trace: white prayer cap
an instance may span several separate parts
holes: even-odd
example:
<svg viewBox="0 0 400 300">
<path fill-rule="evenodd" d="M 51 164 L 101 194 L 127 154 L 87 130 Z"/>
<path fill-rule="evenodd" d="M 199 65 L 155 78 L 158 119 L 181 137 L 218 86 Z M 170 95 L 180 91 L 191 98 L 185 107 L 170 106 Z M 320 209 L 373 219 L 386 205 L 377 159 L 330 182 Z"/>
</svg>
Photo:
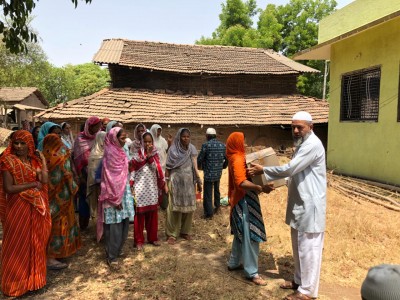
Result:
<svg viewBox="0 0 400 300">
<path fill-rule="evenodd" d="M 292 120 L 295 121 L 293 120 L 298 120 L 312 122 L 312 117 L 308 112 L 302 111 L 297 112 L 293 117 Z"/>
<path fill-rule="evenodd" d="M 206 134 L 209 135 L 216 135 L 216 130 L 213 128 L 209 128 L 206 130 Z"/>
</svg>

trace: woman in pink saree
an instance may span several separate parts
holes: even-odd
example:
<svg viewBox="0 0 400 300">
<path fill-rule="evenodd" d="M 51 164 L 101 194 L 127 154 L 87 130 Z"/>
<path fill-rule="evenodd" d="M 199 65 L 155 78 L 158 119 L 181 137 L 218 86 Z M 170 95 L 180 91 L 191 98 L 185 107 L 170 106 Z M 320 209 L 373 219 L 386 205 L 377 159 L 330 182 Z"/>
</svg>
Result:
<svg viewBox="0 0 400 300">
<path fill-rule="evenodd" d="M 134 220 L 134 202 L 128 179 L 129 174 L 128 169 L 128 157 L 126 151 L 130 151 L 124 148 L 126 136 L 126 132 L 121 127 L 113 127 L 107 134 L 105 140 L 104 152 L 101 182 L 101 191 L 98 204 L 97 238 L 98 242 L 104 236 L 105 247 L 107 258 L 107 263 L 111 266 L 117 264 L 117 259 L 121 254 L 123 246 L 128 236 L 129 222 Z"/>
</svg>

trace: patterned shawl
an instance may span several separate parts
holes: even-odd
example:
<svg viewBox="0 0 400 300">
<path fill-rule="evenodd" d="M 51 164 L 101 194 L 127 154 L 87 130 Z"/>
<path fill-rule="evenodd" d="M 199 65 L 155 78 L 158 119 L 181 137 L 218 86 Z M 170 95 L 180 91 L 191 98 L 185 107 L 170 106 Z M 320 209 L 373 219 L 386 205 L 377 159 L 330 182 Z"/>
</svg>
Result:
<svg viewBox="0 0 400 300">
<path fill-rule="evenodd" d="M 160 162 L 158 151 L 155 145 L 153 144 L 153 149 L 151 154 L 147 156 L 147 152 L 145 148 L 144 141 L 144 135 L 151 135 L 154 144 L 154 136 L 149 132 L 145 132 L 141 138 L 141 148 L 134 153 L 133 154 L 131 162 L 131 167 L 130 171 L 138 171 L 144 167 L 147 163 L 151 164 L 154 163 L 156 167 L 157 173 L 157 181 L 159 200 L 160 202 L 162 195 L 162 190 L 165 184 L 164 176 Z"/>
<path fill-rule="evenodd" d="M 243 132 L 234 132 L 228 136 L 226 147 L 226 154 L 229 164 L 229 176 L 228 191 L 229 203 L 232 209 L 245 195 L 246 191 L 239 186 L 243 181 L 247 179 L 246 172 L 245 150 L 244 143 L 245 140 Z"/>
<path fill-rule="evenodd" d="M 61 128 L 58 124 L 51 122 L 45 122 L 41 127 L 38 136 L 38 144 L 37 149 L 41 151 L 43 150 L 43 140 L 47 134 L 49 134 L 50 129 L 51 129 L 54 127 L 59 127 L 61 130 Z"/>
<path fill-rule="evenodd" d="M 96 134 L 90 134 L 89 127 L 98 123 L 102 121 L 98 117 L 92 116 L 85 122 L 84 131 L 80 132 L 75 141 L 74 148 L 73 153 L 74 151 L 74 162 L 77 172 L 80 173 L 82 169 L 88 165 L 88 160 L 90 153 L 92 147 L 94 143 Z"/>
<path fill-rule="evenodd" d="M 8 147 L 5 149 L 0 158 L 0 170 L 10 172 L 14 179 L 14 184 L 23 184 L 37 181 L 37 169 L 42 167 L 42 164 L 39 158 L 35 155 L 35 148 L 32 135 L 29 131 L 23 130 L 16 130 L 13 134 L 10 140 Z M 43 185 L 42 191 L 36 188 L 32 188 L 19 193 L 8 195 L 12 198 L 17 198 L 13 200 L 22 199 L 32 204 L 39 213 L 44 216 L 46 212 L 47 208 L 48 195 L 47 194 L 47 185 Z M 13 143 L 17 140 L 22 140 L 28 145 L 28 157 L 31 163 L 30 165 L 24 163 L 14 154 Z M 0 217 L 2 222 L 5 220 L 6 196 L 3 186 L 3 176 L 0 176 Z"/>
<path fill-rule="evenodd" d="M 60 126 L 62 130 L 61 137 L 63 142 L 67 147 L 69 149 L 73 149 L 74 147 L 74 140 L 73 135 L 71 129 L 69 135 L 65 134 L 64 132 L 64 128 L 67 124 L 68 125 L 70 124 L 66 122 L 62 122 L 60 125 Z"/>
<path fill-rule="evenodd" d="M 71 153 L 69 149 L 65 146 L 60 137 L 56 134 L 48 134 L 43 141 L 43 154 L 46 159 L 47 164 L 49 172 L 53 172 L 56 168 L 59 173 L 59 177 L 62 179 L 56 185 L 49 179 L 49 195 L 50 201 L 56 201 L 59 207 L 69 206 L 71 204 L 60 197 L 60 196 L 65 188 L 67 186 L 72 196 L 77 193 L 78 187 L 73 180 L 73 174 L 71 169 L 66 169 L 65 165 L 68 159 L 70 159 Z M 56 212 L 52 212 L 52 217 L 55 218 L 55 213 L 59 213 L 60 211 Z"/>
<path fill-rule="evenodd" d="M 106 205 L 111 206 L 116 206 L 120 204 L 124 193 L 128 174 L 128 158 L 119 142 L 117 135 L 122 128 L 116 127 L 117 128 L 112 128 L 105 138 L 105 147 L 103 161 L 103 166 L 101 184 L 101 193 L 99 198 L 99 202 L 106 202 Z"/>
<path fill-rule="evenodd" d="M 120 144 L 117 135 L 122 128 L 116 127 L 111 129 L 109 133 L 107 133 L 105 140 L 105 145 L 102 169 L 101 188 L 101 192 L 98 201 L 97 232 L 97 241 L 100 241 L 103 234 L 104 212 L 104 208 L 121 204 L 123 195 L 124 195 L 126 183 L 128 179 L 128 158 L 123 148 Z"/>
<path fill-rule="evenodd" d="M 170 148 L 168 152 L 168 156 L 166 166 L 167 169 L 173 169 L 178 168 L 183 165 L 186 161 L 192 157 L 197 155 L 197 151 L 193 144 L 189 143 L 188 149 L 185 149 L 182 145 L 180 140 L 181 134 L 183 130 L 188 130 L 190 134 L 190 130 L 189 130 L 185 128 L 180 128 L 182 129 L 179 129 Z"/>
</svg>

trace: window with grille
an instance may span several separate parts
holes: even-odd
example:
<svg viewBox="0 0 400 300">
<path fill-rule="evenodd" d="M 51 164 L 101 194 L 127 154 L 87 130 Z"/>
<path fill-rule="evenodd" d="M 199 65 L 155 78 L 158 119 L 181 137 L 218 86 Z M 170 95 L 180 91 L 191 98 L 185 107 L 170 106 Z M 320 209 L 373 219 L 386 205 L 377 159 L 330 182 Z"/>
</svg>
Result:
<svg viewBox="0 0 400 300">
<path fill-rule="evenodd" d="M 373 68 L 360 70 L 342 75 L 342 84 L 341 99 L 340 118 L 341 121 L 378 121 L 379 106 L 380 84 L 381 71 L 380 67 L 375 67 Z"/>
</svg>

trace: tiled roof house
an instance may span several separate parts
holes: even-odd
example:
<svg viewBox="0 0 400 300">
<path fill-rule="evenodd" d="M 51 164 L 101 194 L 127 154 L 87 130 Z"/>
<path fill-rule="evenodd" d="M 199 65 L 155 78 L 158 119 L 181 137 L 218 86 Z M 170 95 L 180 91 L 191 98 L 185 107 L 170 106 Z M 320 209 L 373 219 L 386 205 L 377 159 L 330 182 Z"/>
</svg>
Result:
<svg viewBox="0 0 400 300">
<path fill-rule="evenodd" d="M 13 126 L 21 127 L 21 122 L 25 120 L 33 121 L 34 112 L 45 110 L 49 104 L 37 87 L 0 87 L 0 119 L 2 127 L 15 127 Z M 6 113 L 8 114 L 8 118 L 4 118 Z"/>
<path fill-rule="evenodd" d="M 287 58 L 271 50 L 264 49 L 220 46 L 186 45 L 118 39 L 104 40 L 93 59 L 95 63 L 108 66 L 111 77 L 111 87 L 102 90 L 90 96 L 70 101 L 47 110 L 39 114 L 40 120 L 83 122 L 85 118 L 94 115 L 122 121 L 129 127 L 139 122 L 147 124 L 160 123 L 166 131 L 175 131 L 179 127 L 186 126 L 200 134 L 199 143 L 204 137 L 205 127 L 214 126 L 224 139 L 233 130 L 242 130 L 253 142 L 264 135 L 270 145 L 284 144 L 286 140 L 290 140 L 290 131 L 280 128 L 291 123 L 291 116 L 298 110 L 307 110 L 314 116 L 314 123 L 321 125 L 325 135 L 328 118 L 328 102 L 317 99 L 298 95 L 296 88 L 296 81 L 299 74 L 317 71 Z"/>
</svg>

